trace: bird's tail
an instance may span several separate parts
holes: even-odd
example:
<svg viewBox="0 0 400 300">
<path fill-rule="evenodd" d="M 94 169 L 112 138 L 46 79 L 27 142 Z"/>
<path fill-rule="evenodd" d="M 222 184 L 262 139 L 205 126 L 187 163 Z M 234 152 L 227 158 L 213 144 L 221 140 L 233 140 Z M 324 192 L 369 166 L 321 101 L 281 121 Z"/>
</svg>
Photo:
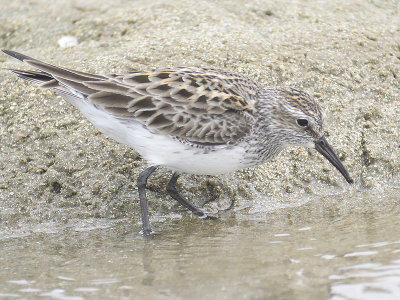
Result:
<svg viewBox="0 0 400 300">
<path fill-rule="evenodd" d="M 9 70 L 19 77 L 23 79 L 36 84 L 42 88 L 51 89 L 58 93 L 69 96 L 83 98 L 98 91 L 89 88 L 82 83 L 86 81 L 89 82 L 97 81 L 105 78 L 103 76 L 76 71 L 70 69 L 58 67 L 38 60 L 17 52 L 8 50 L 1 50 L 6 54 L 11 56 L 40 70 L 40 71 L 23 70 L 13 69 Z"/>
</svg>

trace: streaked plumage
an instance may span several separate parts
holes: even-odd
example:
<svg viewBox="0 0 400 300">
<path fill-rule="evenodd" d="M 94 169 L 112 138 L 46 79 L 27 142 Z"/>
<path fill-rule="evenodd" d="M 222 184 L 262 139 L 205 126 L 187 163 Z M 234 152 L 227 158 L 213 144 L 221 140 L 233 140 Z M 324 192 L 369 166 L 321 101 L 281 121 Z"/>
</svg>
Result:
<svg viewBox="0 0 400 300">
<path fill-rule="evenodd" d="M 206 215 L 180 196 L 175 187 L 176 180 L 181 172 L 217 175 L 260 164 L 275 156 L 284 148 L 291 145 L 302 145 L 308 147 L 314 147 L 330 160 L 346 178 L 347 182 L 352 182 L 351 178 L 323 137 L 323 114 L 317 102 L 305 92 L 291 88 L 266 87 L 244 76 L 213 69 L 201 68 L 171 68 L 123 74 L 95 75 L 54 66 L 12 51 L 2 50 L 6 53 L 30 65 L 40 71 L 11 70 L 20 77 L 37 84 L 42 88 L 54 90 L 75 106 L 101 131 L 112 138 L 132 147 L 149 162 L 150 167 L 139 176 L 139 190 L 142 207 L 143 229 L 144 234 L 149 234 L 151 230 L 146 218 L 147 204 L 144 193 L 147 177 L 160 165 L 167 167 L 175 172 L 167 188 L 172 197 L 200 216 Z"/>
</svg>

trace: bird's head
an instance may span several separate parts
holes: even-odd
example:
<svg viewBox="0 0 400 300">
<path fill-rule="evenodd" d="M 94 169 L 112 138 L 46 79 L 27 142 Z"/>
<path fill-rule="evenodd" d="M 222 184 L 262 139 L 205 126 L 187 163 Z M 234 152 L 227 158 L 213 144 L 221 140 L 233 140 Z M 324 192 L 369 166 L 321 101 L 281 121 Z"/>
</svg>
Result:
<svg viewBox="0 0 400 300">
<path fill-rule="evenodd" d="M 283 141 L 283 146 L 304 146 L 310 148 L 314 148 L 324 156 L 333 165 L 334 165 L 345 178 L 348 183 L 354 183 L 348 172 L 327 141 L 323 132 L 323 113 L 321 107 L 315 99 L 305 92 L 291 88 L 280 88 L 275 90 L 273 98 L 270 98 L 269 104 L 272 108 L 271 122 L 269 126 L 273 127 L 272 132 L 278 132 Z"/>
</svg>

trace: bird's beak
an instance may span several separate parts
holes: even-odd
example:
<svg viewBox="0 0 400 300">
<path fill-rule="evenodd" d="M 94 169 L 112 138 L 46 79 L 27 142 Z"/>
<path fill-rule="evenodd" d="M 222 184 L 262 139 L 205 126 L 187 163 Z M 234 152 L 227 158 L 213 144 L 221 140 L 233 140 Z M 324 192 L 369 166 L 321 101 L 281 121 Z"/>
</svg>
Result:
<svg viewBox="0 0 400 300">
<path fill-rule="evenodd" d="M 319 152 L 326 158 L 327 158 L 329 162 L 339 170 L 339 171 L 345 178 L 348 183 L 352 183 L 354 182 L 352 178 L 350 176 L 348 172 L 332 149 L 331 147 L 326 140 L 324 136 L 322 136 L 319 140 L 315 141 L 315 149 Z"/>
</svg>

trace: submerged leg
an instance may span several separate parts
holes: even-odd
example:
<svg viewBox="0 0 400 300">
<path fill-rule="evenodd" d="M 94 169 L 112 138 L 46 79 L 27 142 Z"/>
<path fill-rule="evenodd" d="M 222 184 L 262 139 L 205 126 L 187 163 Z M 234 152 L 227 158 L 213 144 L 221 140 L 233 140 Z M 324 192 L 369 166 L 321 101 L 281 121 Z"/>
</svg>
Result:
<svg viewBox="0 0 400 300">
<path fill-rule="evenodd" d="M 175 172 L 169 181 L 166 186 L 167 191 L 171 197 L 177 201 L 188 209 L 194 214 L 200 217 L 201 218 L 213 218 L 208 216 L 198 208 L 196 207 L 182 196 L 180 194 L 177 189 L 176 184 L 179 174 Z"/>
<path fill-rule="evenodd" d="M 142 221 L 142 229 L 143 235 L 147 236 L 151 234 L 152 231 L 150 225 L 148 211 L 148 206 L 146 194 L 146 190 L 145 192 L 148 177 L 156 170 L 158 166 L 151 166 L 146 169 L 142 172 L 139 175 L 137 179 L 137 183 L 139 195 L 141 209 Z"/>
</svg>

